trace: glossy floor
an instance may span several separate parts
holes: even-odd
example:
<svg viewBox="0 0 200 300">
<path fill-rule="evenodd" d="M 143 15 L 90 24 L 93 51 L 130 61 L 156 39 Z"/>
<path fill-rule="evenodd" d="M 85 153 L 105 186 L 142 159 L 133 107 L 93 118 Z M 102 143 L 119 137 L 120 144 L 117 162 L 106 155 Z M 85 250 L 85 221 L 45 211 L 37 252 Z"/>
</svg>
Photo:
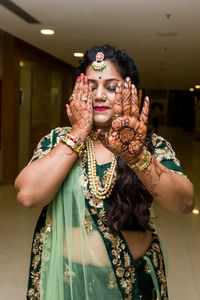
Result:
<svg viewBox="0 0 200 300">
<path fill-rule="evenodd" d="M 25 294 L 27 281 L 31 242 L 33 232 L 40 209 L 26 210 L 18 206 L 16 202 L 16 196 L 13 186 L 1 185 L 0 188 L 0 281 L 0 300 L 25 300 Z M 165 243 L 168 249 L 169 263 L 168 272 L 169 300 L 200 300 L 200 215 L 186 214 L 188 215 L 173 215 L 166 212 L 159 206 L 155 203 L 155 213 L 158 217 L 157 222 L 157 229 L 161 238 Z M 163 136 L 171 142 L 177 154 L 177 157 L 182 161 L 182 165 L 185 172 L 194 184 L 196 192 L 196 206 L 200 208 L 200 142 L 195 141 L 193 133 L 185 133 L 179 128 L 162 128 L 160 131 Z"/>
</svg>

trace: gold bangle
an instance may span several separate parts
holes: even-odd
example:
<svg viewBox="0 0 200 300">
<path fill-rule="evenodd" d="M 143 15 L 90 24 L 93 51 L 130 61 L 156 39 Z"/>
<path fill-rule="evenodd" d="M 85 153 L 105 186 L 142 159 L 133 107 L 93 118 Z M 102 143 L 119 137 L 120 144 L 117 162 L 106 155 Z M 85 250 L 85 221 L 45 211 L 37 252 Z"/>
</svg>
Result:
<svg viewBox="0 0 200 300">
<path fill-rule="evenodd" d="M 152 157 L 150 152 L 144 148 L 144 154 L 142 158 L 137 162 L 134 164 L 128 164 L 129 167 L 135 171 L 140 170 L 138 171 L 143 171 L 147 169 L 151 162 Z"/>
<path fill-rule="evenodd" d="M 61 142 L 69 146 L 78 156 L 79 157 L 81 157 L 83 151 L 85 147 L 84 143 L 81 142 L 79 137 L 78 139 L 74 138 L 72 135 L 68 135 L 62 138 L 60 138 L 60 142 Z"/>
</svg>

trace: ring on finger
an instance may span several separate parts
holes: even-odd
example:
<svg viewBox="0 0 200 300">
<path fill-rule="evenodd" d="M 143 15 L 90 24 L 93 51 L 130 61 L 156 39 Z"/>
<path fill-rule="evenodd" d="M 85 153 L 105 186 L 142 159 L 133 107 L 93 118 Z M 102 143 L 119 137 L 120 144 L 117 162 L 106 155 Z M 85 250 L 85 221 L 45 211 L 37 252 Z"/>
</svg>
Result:
<svg viewBox="0 0 200 300">
<path fill-rule="evenodd" d="M 87 101 L 88 99 L 88 98 L 84 96 L 82 97 L 81 98 L 82 101 Z"/>
<path fill-rule="evenodd" d="M 117 118 L 122 116 L 121 115 L 116 113 L 114 115 L 113 113 L 113 118 Z"/>
<path fill-rule="evenodd" d="M 72 94 L 69 99 L 70 102 L 75 99 L 75 95 L 73 94 Z"/>
</svg>

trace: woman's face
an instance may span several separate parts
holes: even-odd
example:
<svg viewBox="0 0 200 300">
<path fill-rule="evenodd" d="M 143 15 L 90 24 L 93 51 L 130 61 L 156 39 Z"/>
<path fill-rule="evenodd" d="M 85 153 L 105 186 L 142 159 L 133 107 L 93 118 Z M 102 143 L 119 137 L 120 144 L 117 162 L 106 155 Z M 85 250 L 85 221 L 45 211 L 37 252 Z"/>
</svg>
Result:
<svg viewBox="0 0 200 300">
<path fill-rule="evenodd" d="M 90 65 L 87 69 L 85 74 L 88 79 L 88 83 L 92 86 L 93 94 L 93 107 L 94 127 L 98 128 L 109 127 L 111 126 L 113 111 L 115 92 L 116 87 L 119 81 L 124 82 L 124 81 L 115 65 L 110 61 L 106 59 L 106 68 L 102 71 L 94 71 Z M 107 95 L 105 100 L 104 98 L 103 95 Z"/>
</svg>

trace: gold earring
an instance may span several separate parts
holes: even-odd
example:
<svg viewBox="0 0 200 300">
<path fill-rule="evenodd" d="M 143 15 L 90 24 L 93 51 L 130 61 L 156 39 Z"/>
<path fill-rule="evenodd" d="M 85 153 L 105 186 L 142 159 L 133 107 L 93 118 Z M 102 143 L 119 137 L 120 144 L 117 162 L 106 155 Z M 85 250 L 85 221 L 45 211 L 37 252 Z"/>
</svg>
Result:
<svg viewBox="0 0 200 300">
<path fill-rule="evenodd" d="M 103 101 L 104 100 L 105 101 L 107 97 L 105 94 L 102 96 Z"/>
</svg>

